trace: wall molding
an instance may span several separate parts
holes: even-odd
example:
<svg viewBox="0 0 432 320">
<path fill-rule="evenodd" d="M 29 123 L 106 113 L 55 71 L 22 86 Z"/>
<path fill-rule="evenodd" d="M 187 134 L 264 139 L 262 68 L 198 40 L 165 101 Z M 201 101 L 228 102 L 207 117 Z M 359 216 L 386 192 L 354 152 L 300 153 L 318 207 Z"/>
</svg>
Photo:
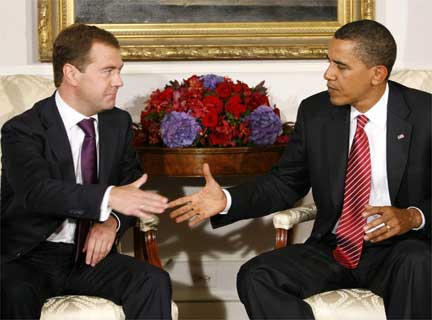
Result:
<svg viewBox="0 0 432 320">
<path fill-rule="evenodd" d="M 122 72 L 123 75 L 138 75 L 161 74 L 189 74 L 194 73 L 198 74 L 211 73 L 224 74 L 228 73 L 257 74 L 261 73 L 268 74 L 273 73 L 278 74 L 282 73 L 313 72 L 323 72 L 327 66 L 327 61 L 320 60 L 304 62 L 292 61 L 281 61 L 210 61 L 188 62 L 126 62 Z M 0 66 L 0 75 L 15 74 L 23 74 L 52 75 L 52 65 L 49 63 L 41 63 L 37 64 L 8 66 Z"/>
</svg>

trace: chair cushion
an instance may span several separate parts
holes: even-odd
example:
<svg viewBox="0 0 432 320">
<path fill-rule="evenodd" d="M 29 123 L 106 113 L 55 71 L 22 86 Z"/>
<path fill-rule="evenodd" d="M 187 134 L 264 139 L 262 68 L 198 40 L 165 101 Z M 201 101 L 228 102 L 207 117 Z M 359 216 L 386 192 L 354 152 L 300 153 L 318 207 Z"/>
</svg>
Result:
<svg viewBox="0 0 432 320">
<path fill-rule="evenodd" d="M 48 299 L 43 306 L 41 313 L 41 320 L 56 320 L 60 319 L 65 320 L 124 320 L 125 316 L 122 307 L 106 299 L 92 296 L 71 295 L 69 296 L 58 296 Z"/>
<path fill-rule="evenodd" d="M 312 307 L 312 309 L 316 320 L 332 320 L 336 319 L 351 320 L 357 319 L 360 320 L 385 320 L 386 318 L 383 302 L 382 298 L 365 289 L 340 289 L 338 290 L 330 291 L 314 295 L 304 300 Z"/>
<path fill-rule="evenodd" d="M 432 70 L 401 70 L 391 74 L 390 79 L 403 84 L 409 87 L 415 88 L 421 90 L 432 93 Z"/>
</svg>

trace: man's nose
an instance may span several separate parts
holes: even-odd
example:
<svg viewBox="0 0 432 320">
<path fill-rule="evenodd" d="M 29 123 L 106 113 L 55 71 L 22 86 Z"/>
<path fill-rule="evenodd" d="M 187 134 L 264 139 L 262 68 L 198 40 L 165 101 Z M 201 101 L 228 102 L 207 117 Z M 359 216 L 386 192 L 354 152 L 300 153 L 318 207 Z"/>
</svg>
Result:
<svg viewBox="0 0 432 320">
<path fill-rule="evenodd" d="M 112 84 L 113 86 L 118 87 L 122 87 L 123 85 L 124 84 L 121 76 L 120 73 L 118 73 L 113 77 Z"/>
<path fill-rule="evenodd" d="M 330 62 L 326 70 L 323 75 L 324 79 L 328 81 L 332 80 L 336 80 L 335 65 L 331 63 Z"/>
</svg>

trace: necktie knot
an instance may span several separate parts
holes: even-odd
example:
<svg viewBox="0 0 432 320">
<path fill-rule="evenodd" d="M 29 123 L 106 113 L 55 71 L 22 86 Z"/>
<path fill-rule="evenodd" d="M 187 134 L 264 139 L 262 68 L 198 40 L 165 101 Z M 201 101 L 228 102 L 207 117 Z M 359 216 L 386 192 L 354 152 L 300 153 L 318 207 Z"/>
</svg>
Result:
<svg viewBox="0 0 432 320">
<path fill-rule="evenodd" d="M 365 115 L 359 115 L 357 118 L 357 126 L 361 128 L 361 129 L 365 129 L 364 128 L 366 124 L 369 120 Z"/>
<path fill-rule="evenodd" d="M 94 122 L 94 118 L 87 118 L 89 119 L 84 119 L 79 122 L 78 125 L 84 132 L 86 137 L 95 137 L 95 130 L 93 122 Z"/>
</svg>

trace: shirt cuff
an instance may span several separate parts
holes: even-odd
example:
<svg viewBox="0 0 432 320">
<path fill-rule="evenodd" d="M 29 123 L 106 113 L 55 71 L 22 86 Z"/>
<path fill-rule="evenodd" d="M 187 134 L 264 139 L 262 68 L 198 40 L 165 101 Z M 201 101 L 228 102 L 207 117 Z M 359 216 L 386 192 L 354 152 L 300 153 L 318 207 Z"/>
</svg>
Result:
<svg viewBox="0 0 432 320">
<path fill-rule="evenodd" d="M 111 213 L 112 209 L 112 208 L 108 206 L 108 204 L 110 192 L 113 187 L 114 186 L 110 186 L 106 189 L 100 208 L 100 219 L 98 219 L 102 222 L 105 222 L 109 217 Z"/>
<path fill-rule="evenodd" d="M 425 225 L 425 217 L 423 212 L 419 208 L 412 206 L 408 207 L 407 209 L 413 208 L 415 209 L 421 214 L 422 222 L 420 226 L 416 228 L 413 228 L 411 229 L 415 231 L 423 229 Z"/>
<path fill-rule="evenodd" d="M 116 232 L 118 232 L 120 228 L 121 224 L 119 216 L 113 211 L 112 210 L 111 215 L 115 217 L 117 221 L 117 225 Z"/>
<path fill-rule="evenodd" d="M 227 202 L 225 209 L 221 212 L 218 214 L 223 214 L 221 215 L 227 214 L 230 208 L 232 203 L 232 199 L 230 194 L 228 190 L 224 189 L 221 190 L 225 193 L 225 194 Z"/>
</svg>

